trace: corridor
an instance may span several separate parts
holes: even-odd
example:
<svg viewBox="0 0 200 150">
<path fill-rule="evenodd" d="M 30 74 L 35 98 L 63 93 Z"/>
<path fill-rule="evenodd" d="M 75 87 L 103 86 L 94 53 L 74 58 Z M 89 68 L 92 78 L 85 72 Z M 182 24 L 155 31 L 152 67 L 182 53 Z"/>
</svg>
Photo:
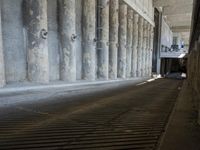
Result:
<svg viewBox="0 0 200 150">
<path fill-rule="evenodd" d="M 85 150 L 200 150 L 200 46 L 200 0 L 0 0 L 0 150 L 71 150 L 76 149 Z"/>
<path fill-rule="evenodd" d="M 64 97 L 51 100 L 47 102 L 45 101 L 23 103 L 0 108 L 0 149 L 5 150 L 18 149 L 22 150 L 23 149 L 44 149 L 48 150 L 53 149 L 83 149 L 87 150 L 108 149 L 137 149 L 152 150 L 156 149 L 164 132 L 170 115 L 175 105 L 177 97 L 182 85 L 182 80 L 164 79 L 160 79 L 153 81 L 139 84 L 113 88 L 108 90 L 104 90 L 93 93 L 81 94 L 65 98 Z"/>
</svg>

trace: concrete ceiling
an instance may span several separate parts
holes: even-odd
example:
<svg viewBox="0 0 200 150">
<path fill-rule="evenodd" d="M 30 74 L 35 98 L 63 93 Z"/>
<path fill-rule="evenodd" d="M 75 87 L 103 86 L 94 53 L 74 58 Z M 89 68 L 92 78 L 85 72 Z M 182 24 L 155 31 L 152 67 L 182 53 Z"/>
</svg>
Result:
<svg viewBox="0 0 200 150">
<path fill-rule="evenodd" d="M 177 32 L 182 34 L 184 41 L 188 43 L 189 39 L 191 24 L 192 13 L 193 7 L 193 0 L 154 0 L 154 7 L 160 8 L 161 6 L 162 10 L 163 16 L 165 20 L 172 30 L 173 32 Z"/>
</svg>

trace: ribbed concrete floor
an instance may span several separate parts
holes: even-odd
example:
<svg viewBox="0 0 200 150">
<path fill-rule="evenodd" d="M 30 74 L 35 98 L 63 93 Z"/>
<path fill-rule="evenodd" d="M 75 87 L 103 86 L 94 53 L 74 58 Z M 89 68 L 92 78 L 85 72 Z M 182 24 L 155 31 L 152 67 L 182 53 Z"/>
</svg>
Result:
<svg viewBox="0 0 200 150">
<path fill-rule="evenodd" d="M 135 85 L 97 93 L 65 98 L 56 99 L 53 101 L 40 103 L 24 104 L 2 108 L 0 110 L 0 149 L 4 150 L 11 149 L 71 149 L 120 149 L 138 149 L 151 150 L 155 149 L 164 130 L 167 122 L 176 100 L 177 95 L 179 92 L 178 88 L 182 82 L 177 80 L 161 79 L 153 82 L 135 86 Z"/>
</svg>

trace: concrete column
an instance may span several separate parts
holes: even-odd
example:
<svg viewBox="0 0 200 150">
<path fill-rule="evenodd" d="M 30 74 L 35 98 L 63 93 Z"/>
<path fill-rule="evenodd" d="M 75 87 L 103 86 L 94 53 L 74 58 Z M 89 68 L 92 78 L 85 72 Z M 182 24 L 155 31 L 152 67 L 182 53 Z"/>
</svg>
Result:
<svg viewBox="0 0 200 150">
<path fill-rule="evenodd" d="M 150 68 L 149 73 L 150 77 L 152 73 L 152 56 L 153 48 L 154 34 L 154 28 L 151 24 L 150 33 Z"/>
<path fill-rule="evenodd" d="M 49 81 L 49 67 L 48 52 L 47 33 L 48 35 L 47 28 L 47 1 L 45 0 L 26 0 L 26 5 L 28 9 L 27 15 L 27 19 L 28 49 L 28 59 L 27 57 L 28 65 L 28 78 L 31 82 L 48 83 Z"/>
<path fill-rule="evenodd" d="M 133 11 L 130 7 L 128 10 L 127 17 L 128 20 L 127 25 L 127 46 L 126 61 L 126 74 L 127 78 L 130 78 L 131 76 L 131 70 L 132 66 L 131 68 L 132 60 L 132 52 L 133 36 Z"/>
<path fill-rule="evenodd" d="M 118 36 L 119 20 L 119 0 L 110 0 L 110 5 L 109 22 L 110 20 L 109 29 L 110 32 L 109 37 L 109 69 L 109 78 L 112 79 L 117 79 L 117 67 L 118 61 L 117 63 L 118 49 Z"/>
<path fill-rule="evenodd" d="M 88 80 L 94 81 L 95 80 L 96 62 L 96 58 L 95 60 L 96 54 L 96 44 L 95 40 L 96 14 L 96 1 L 94 0 L 83 0 L 83 19 L 82 17 L 83 23 L 83 34 L 82 32 L 83 42 L 82 44 L 83 48 L 83 79 Z"/>
<path fill-rule="evenodd" d="M 107 80 L 109 75 L 109 0 L 98 0 L 98 6 L 99 14 L 98 12 L 99 17 L 98 26 L 98 45 L 97 43 L 98 49 L 98 77 L 101 79 L 103 79 Z"/>
<path fill-rule="evenodd" d="M 121 78 L 126 78 L 126 50 L 127 48 L 126 44 L 127 40 L 127 5 L 123 3 L 122 4 L 122 0 L 119 7 L 119 42 L 118 59 L 118 77 Z"/>
<path fill-rule="evenodd" d="M 139 23 L 138 32 L 138 55 L 137 62 L 138 62 L 137 66 L 138 64 L 137 69 L 137 76 L 140 77 L 142 76 L 142 51 L 143 45 L 142 47 L 143 43 L 143 29 L 144 19 L 141 17 L 139 17 L 139 21 L 138 25 Z"/>
<path fill-rule="evenodd" d="M 137 55 L 138 43 L 138 22 L 139 16 L 138 14 L 134 14 L 133 21 L 133 42 L 132 51 L 133 49 L 132 56 L 132 77 L 137 77 L 137 61 L 138 53 Z"/>
<path fill-rule="evenodd" d="M 0 7 L 0 87 L 3 87 L 5 84 L 5 73 L 4 58 L 3 48 L 2 35 L 2 31 L 1 16 L 1 4 Z"/>
<path fill-rule="evenodd" d="M 151 50 L 150 45 L 151 30 L 151 24 L 148 23 L 148 35 L 147 42 L 148 40 L 147 45 L 147 52 L 148 56 L 147 57 L 147 76 L 150 76 L 151 74 L 151 65 L 149 65 L 153 62 L 152 61 L 150 57 Z"/>
<path fill-rule="evenodd" d="M 75 81 L 76 79 L 76 53 L 75 46 L 76 34 L 75 36 L 76 30 L 76 19 L 75 14 L 76 16 L 75 9 L 75 0 L 59 0 L 59 16 L 60 26 L 59 24 L 60 30 L 61 48 L 61 52 L 60 56 L 61 60 L 61 65 L 60 76 L 61 80 L 70 81 Z"/>
<path fill-rule="evenodd" d="M 149 24 L 147 21 L 146 30 L 146 48 L 145 61 L 145 76 L 149 76 L 148 75 L 149 66 L 148 68 L 149 62 Z"/>
<path fill-rule="evenodd" d="M 147 21 L 144 21 L 143 30 L 143 41 L 142 56 L 142 75 L 144 78 L 146 71 L 146 67 L 147 69 L 146 64 L 146 58 L 147 52 L 146 54 L 147 44 Z"/>
</svg>

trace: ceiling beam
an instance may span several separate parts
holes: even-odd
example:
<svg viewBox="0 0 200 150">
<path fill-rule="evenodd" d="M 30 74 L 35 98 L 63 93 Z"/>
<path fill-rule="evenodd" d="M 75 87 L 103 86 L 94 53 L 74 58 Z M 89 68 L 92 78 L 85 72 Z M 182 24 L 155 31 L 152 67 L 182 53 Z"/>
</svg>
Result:
<svg viewBox="0 0 200 150">
<path fill-rule="evenodd" d="M 180 3 L 180 5 L 183 4 L 188 5 L 193 4 L 193 0 L 153 0 L 153 3 L 154 7 L 158 7 L 171 6 L 179 5 Z"/>
<path fill-rule="evenodd" d="M 190 13 L 191 14 L 186 14 L 172 15 L 168 15 L 164 17 L 166 19 L 170 22 L 175 22 L 186 21 L 191 22 L 191 20 L 192 14 Z"/>
<path fill-rule="evenodd" d="M 192 11 L 193 7 L 193 5 L 192 4 L 188 5 L 182 4 L 183 5 L 179 5 L 169 6 L 163 7 L 163 14 L 164 16 L 167 15 L 183 14 L 184 14 L 193 12 Z"/>
<path fill-rule="evenodd" d="M 175 27 L 171 27 L 172 32 L 180 32 L 178 33 L 183 32 L 190 32 L 190 30 L 191 26 L 173 26 Z"/>
<path fill-rule="evenodd" d="M 176 21 L 172 22 L 168 22 L 171 28 L 173 27 L 182 26 L 191 26 L 191 23 L 187 21 L 179 21 L 175 22 Z"/>
</svg>

